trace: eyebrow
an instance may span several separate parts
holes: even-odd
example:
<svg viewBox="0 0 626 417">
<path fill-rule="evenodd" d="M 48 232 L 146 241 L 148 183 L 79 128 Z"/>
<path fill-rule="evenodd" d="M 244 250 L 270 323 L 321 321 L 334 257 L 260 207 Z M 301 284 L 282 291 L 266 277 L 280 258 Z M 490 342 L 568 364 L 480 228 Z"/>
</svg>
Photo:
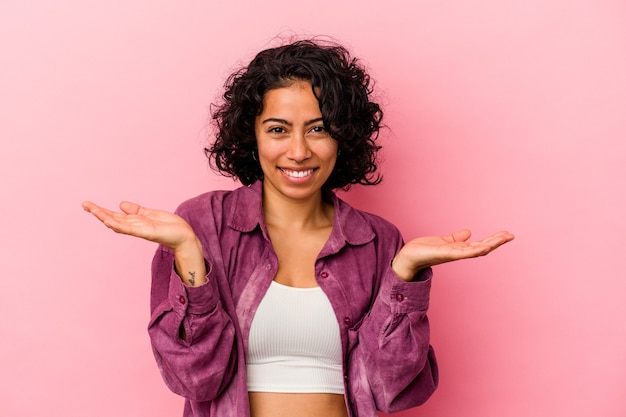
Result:
<svg viewBox="0 0 626 417">
<path fill-rule="evenodd" d="M 277 123 L 284 124 L 288 126 L 292 126 L 292 123 L 284 119 L 276 118 L 267 118 L 261 122 L 261 124 L 270 123 Z M 312 119 L 304 123 L 305 126 L 324 121 L 323 120 L 322 116 L 318 118 Z"/>
</svg>

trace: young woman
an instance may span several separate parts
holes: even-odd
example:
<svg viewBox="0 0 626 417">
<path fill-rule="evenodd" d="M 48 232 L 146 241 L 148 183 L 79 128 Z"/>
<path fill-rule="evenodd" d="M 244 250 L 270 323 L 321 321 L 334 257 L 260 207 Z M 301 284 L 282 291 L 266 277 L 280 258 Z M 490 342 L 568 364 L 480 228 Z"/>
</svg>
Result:
<svg viewBox="0 0 626 417">
<path fill-rule="evenodd" d="M 383 218 L 354 209 L 331 192 L 354 184 L 377 185 L 376 144 L 382 113 L 378 105 L 370 100 L 371 84 L 367 74 L 342 46 L 304 40 L 260 52 L 249 65 L 228 78 L 223 100 L 213 113 L 217 128 L 216 139 L 206 152 L 215 167 L 224 174 L 236 177 L 244 186 L 233 191 L 213 191 L 184 202 L 174 214 L 123 201 L 117 213 L 86 201 L 82 206 L 114 231 L 160 243 L 153 262 L 150 334 L 157 363 L 169 388 L 186 398 L 184 416 L 239 417 L 376 417 L 376 409 L 389 413 L 416 406 L 427 400 L 437 386 L 438 374 L 434 353 L 429 343 L 427 312 L 433 265 L 487 254 L 514 237 L 502 231 L 480 241 L 469 242 L 470 232 L 465 230 L 447 236 L 418 238 L 404 244 L 400 232 Z"/>
</svg>

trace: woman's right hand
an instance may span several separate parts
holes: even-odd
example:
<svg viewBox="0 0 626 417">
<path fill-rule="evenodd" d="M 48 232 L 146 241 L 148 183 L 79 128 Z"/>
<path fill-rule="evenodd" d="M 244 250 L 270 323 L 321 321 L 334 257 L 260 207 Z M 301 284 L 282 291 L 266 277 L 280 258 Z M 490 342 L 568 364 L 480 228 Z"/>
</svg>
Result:
<svg viewBox="0 0 626 417">
<path fill-rule="evenodd" d="M 121 212 L 116 212 L 99 206 L 91 202 L 87 201 L 82 204 L 84 210 L 90 213 L 100 220 L 105 226 L 116 232 L 141 238 L 167 246 L 175 251 L 187 242 L 193 242 L 196 237 L 192 229 L 186 221 L 177 215 L 166 211 L 150 209 L 131 202 L 125 201 L 120 203 Z"/>
<path fill-rule="evenodd" d="M 82 204 L 84 210 L 90 213 L 100 220 L 103 224 L 115 232 L 137 237 L 161 244 L 174 250 L 176 269 L 186 285 L 195 286 L 204 284 L 206 272 L 202 248 L 201 244 L 190 225 L 178 215 L 165 211 L 146 208 L 134 203 L 125 201 L 120 204 L 121 212 L 116 212 L 99 206 L 91 202 L 87 201 Z"/>
</svg>

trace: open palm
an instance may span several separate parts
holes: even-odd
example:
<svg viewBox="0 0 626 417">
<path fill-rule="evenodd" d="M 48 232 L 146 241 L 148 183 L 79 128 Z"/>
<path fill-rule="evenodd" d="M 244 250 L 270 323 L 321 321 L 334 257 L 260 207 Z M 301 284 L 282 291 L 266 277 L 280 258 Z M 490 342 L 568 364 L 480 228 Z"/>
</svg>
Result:
<svg viewBox="0 0 626 417">
<path fill-rule="evenodd" d="M 400 250 L 393 262 L 393 269 L 403 280 L 409 280 L 421 269 L 443 263 L 486 255 L 502 245 L 514 239 L 513 235 L 505 231 L 499 232 L 479 241 L 468 241 L 472 233 L 468 230 L 462 230 L 446 236 L 438 236 L 422 237 L 411 240 Z"/>
<path fill-rule="evenodd" d="M 141 238 L 168 246 L 174 250 L 183 243 L 190 240 L 195 239 L 195 234 L 187 222 L 178 215 L 165 211 L 146 208 L 137 204 L 125 201 L 119 204 L 121 212 L 116 212 L 99 206 L 91 202 L 83 202 L 83 208 L 97 218 L 106 226 L 116 232 Z"/>
</svg>

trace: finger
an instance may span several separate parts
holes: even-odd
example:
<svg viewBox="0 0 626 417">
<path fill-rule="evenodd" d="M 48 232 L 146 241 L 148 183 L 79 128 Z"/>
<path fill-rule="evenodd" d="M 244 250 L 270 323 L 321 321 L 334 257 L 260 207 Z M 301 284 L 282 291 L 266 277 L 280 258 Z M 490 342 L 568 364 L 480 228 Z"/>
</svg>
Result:
<svg viewBox="0 0 626 417">
<path fill-rule="evenodd" d="M 124 213 L 115 212 L 111 210 L 101 207 L 91 202 L 83 202 L 83 208 L 99 220 L 108 228 L 118 233 L 128 234 L 132 234 L 133 225 L 128 222 L 128 215 Z"/>
<path fill-rule="evenodd" d="M 484 256 L 510 241 L 515 237 L 509 233 L 505 232 L 501 232 L 487 238 L 477 242 L 474 242 L 470 245 L 476 248 L 482 248 L 484 249 L 479 256 Z"/>
<path fill-rule="evenodd" d="M 98 207 L 96 204 L 90 201 L 83 201 L 81 204 L 82 207 L 85 211 L 90 212 L 95 208 Z"/>
<path fill-rule="evenodd" d="M 84 202 L 83 207 L 86 211 L 93 215 L 101 221 L 103 221 L 109 217 L 113 216 L 113 212 L 105 208 L 99 206 L 91 202 Z"/>
<path fill-rule="evenodd" d="M 514 235 L 513 235 L 506 231 L 501 231 L 486 238 L 481 241 L 481 243 L 491 246 L 495 246 L 496 247 L 508 242 L 514 239 Z"/>
</svg>

